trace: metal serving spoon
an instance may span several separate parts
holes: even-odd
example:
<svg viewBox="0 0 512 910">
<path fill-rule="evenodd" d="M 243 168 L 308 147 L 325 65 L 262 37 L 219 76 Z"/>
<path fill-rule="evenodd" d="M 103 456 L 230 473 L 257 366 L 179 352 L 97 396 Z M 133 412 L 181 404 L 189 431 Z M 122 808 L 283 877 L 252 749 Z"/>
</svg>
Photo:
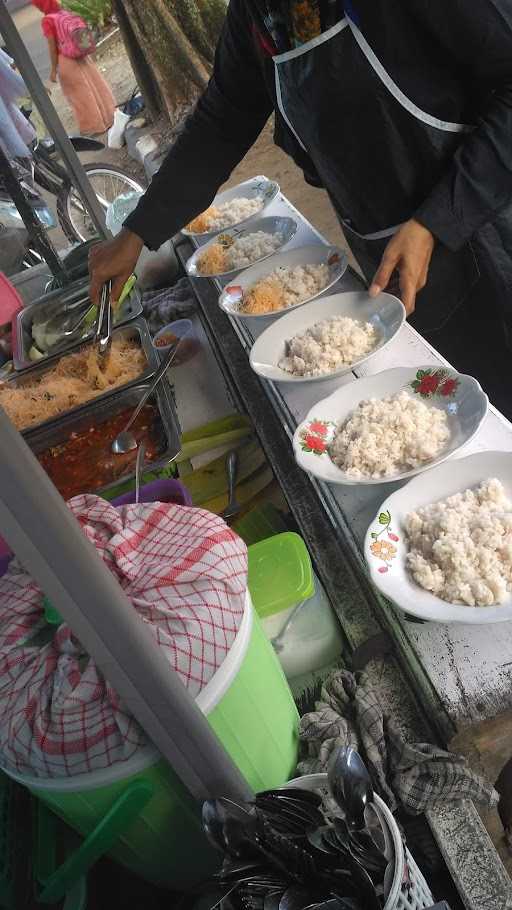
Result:
<svg viewBox="0 0 512 910">
<path fill-rule="evenodd" d="M 328 780 L 331 793 L 338 805 L 345 814 L 348 828 L 359 832 L 366 827 L 365 812 L 366 806 L 373 802 L 373 789 L 370 777 L 366 767 L 358 752 L 350 747 L 344 747 L 337 750 L 333 755 L 328 768 Z"/>
<path fill-rule="evenodd" d="M 228 504 L 221 514 L 221 517 L 226 521 L 235 517 L 241 511 L 241 507 L 237 501 L 236 496 L 236 482 L 238 470 L 238 456 L 237 451 L 233 450 L 228 453 L 226 460 L 226 469 L 228 481 Z"/>
<path fill-rule="evenodd" d="M 139 505 L 140 493 L 140 485 L 142 472 L 144 465 L 144 461 L 146 449 L 146 446 L 143 440 L 138 449 L 135 473 L 135 503 Z"/>
<path fill-rule="evenodd" d="M 126 454 L 127 452 L 135 450 L 138 446 L 135 436 L 129 431 L 140 412 L 157 387 L 173 360 L 185 335 L 176 341 L 178 342 L 169 351 L 165 359 L 163 360 L 155 374 L 151 384 L 140 400 L 123 430 L 119 433 L 113 441 L 111 447 L 114 454 Z"/>
</svg>

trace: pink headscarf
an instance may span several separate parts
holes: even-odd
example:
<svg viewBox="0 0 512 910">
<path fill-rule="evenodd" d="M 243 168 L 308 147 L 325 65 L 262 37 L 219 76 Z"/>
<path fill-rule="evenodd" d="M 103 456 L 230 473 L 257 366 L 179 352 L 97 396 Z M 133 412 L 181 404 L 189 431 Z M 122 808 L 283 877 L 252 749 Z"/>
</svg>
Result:
<svg viewBox="0 0 512 910">
<path fill-rule="evenodd" d="M 45 15 L 57 13 L 61 11 L 60 3 L 56 0 L 32 0 L 32 4 L 37 8 Z"/>
</svg>

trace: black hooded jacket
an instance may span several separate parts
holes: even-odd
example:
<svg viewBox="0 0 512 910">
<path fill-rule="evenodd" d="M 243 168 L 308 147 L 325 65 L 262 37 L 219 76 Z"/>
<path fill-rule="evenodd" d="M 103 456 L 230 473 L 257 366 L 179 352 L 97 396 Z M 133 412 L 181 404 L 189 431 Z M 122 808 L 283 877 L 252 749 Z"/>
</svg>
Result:
<svg viewBox="0 0 512 910">
<path fill-rule="evenodd" d="M 453 253 L 470 243 L 482 271 L 491 277 L 499 271 L 499 297 L 512 301 L 512 46 L 512 0 L 351 0 L 350 8 L 356 8 L 359 26 L 367 42 L 400 89 L 419 107 L 440 119 L 470 124 L 473 129 L 456 137 L 450 154 L 435 174 L 419 173 L 411 212 Z M 314 166 L 283 119 L 276 105 L 272 40 L 259 13 L 259 0 L 231 0 L 208 88 L 202 96 L 137 209 L 125 222 L 153 250 L 211 204 L 213 197 L 256 140 L 273 110 L 275 114 L 275 142 L 296 160 L 310 183 L 322 185 Z"/>
</svg>

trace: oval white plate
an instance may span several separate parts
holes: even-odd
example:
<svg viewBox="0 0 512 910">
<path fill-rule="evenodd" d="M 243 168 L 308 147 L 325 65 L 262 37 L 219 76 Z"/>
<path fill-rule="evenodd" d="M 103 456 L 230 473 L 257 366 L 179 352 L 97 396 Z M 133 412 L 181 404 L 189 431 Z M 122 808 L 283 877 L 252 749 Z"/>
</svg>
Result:
<svg viewBox="0 0 512 910">
<path fill-rule="evenodd" d="M 399 298 L 384 293 L 373 299 L 365 292 L 345 292 L 331 295 L 324 299 L 316 300 L 292 312 L 285 311 L 284 315 L 278 320 L 273 322 L 258 338 L 251 349 L 250 358 L 251 367 L 260 376 L 271 381 L 297 383 L 326 381 L 342 375 L 355 369 L 389 344 L 399 331 L 405 319 L 405 309 Z M 359 360 L 329 373 L 311 377 L 297 376 L 281 369 L 278 365 L 285 352 L 285 344 L 295 335 L 305 331 L 316 323 L 335 316 L 345 316 L 363 322 L 368 322 L 377 330 L 379 341 L 376 348 Z"/>
<path fill-rule="evenodd" d="M 300 307 L 321 295 L 340 279 L 346 270 L 348 262 L 346 254 L 338 247 L 318 243 L 294 248 L 288 251 L 275 254 L 262 262 L 251 266 L 237 276 L 235 285 L 226 286 L 219 298 L 219 305 L 227 314 L 244 320 L 261 319 L 275 319 Z M 244 294 L 256 283 L 267 276 L 280 266 L 290 268 L 301 265 L 319 265 L 326 264 L 329 270 L 329 277 L 325 287 L 321 288 L 317 293 L 298 303 L 278 311 L 256 315 L 246 314 L 239 311 L 239 304 Z"/>
<path fill-rule="evenodd" d="M 265 178 L 253 178 L 220 193 L 214 199 L 211 205 L 220 205 L 238 198 L 252 199 L 256 197 L 261 197 L 264 205 L 253 215 L 233 225 L 229 225 L 229 229 L 247 224 L 256 218 L 260 218 L 263 213 L 279 194 L 280 188 L 278 184 Z M 181 232 L 187 236 L 203 240 L 211 238 L 226 229 L 216 229 L 212 231 L 197 233 L 189 231 L 184 227 Z"/>
<path fill-rule="evenodd" d="M 284 246 L 290 242 L 297 230 L 297 224 L 294 219 L 280 216 L 268 216 L 262 218 L 258 218 L 242 229 L 234 228 L 222 231 L 201 247 L 190 257 L 186 264 L 186 271 L 191 277 L 200 278 L 222 278 L 234 275 L 241 271 L 278 253 Z M 279 232 L 282 236 L 282 242 L 277 250 L 256 260 L 248 266 L 244 266 L 224 273 L 212 273 L 206 274 L 199 271 L 197 265 L 197 260 L 209 247 L 218 242 L 220 237 L 226 236 L 237 240 L 258 231 L 273 235 Z"/>
<path fill-rule="evenodd" d="M 447 368 L 428 366 L 417 368 L 398 368 L 384 371 L 342 386 L 329 396 L 316 404 L 295 431 L 293 442 L 295 459 L 301 468 L 327 482 L 347 485 L 391 483 L 406 479 L 425 471 L 442 462 L 459 450 L 471 440 L 479 429 L 488 409 L 488 399 L 477 381 L 471 377 Z M 328 455 L 328 447 L 335 434 L 338 423 L 344 421 L 360 402 L 372 398 L 382 398 L 406 389 L 411 395 L 422 394 L 413 389 L 412 383 L 420 382 L 422 377 L 439 376 L 438 392 L 427 397 L 421 395 L 422 399 L 446 412 L 451 434 L 447 445 L 436 459 L 416 469 L 383 478 L 354 479 L 339 469 Z M 451 389 L 450 394 L 441 394 L 440 389 Z"/>
<path fill-rule="evenodd" d="M 373 583 L 384 595 L 405 612 L 425 620 L 444 623 L 489 624 L 512 620 L 512 593 L 501 606 L 489 607 L 474 607 L 448 603 L 419 587 L 406 569 L 407 544 L 403 530 L 406 515 L 416 509 L 478 485 L 487 478 L 498 478 L 503 484 L 508 495 L 512 499 L 512 454 L 507 452 L 482 452 L 439 465 L 427 473 L 416 477 L 385 500 L 368 530 L 365 541 L 365 557 Z"/>
</svg>

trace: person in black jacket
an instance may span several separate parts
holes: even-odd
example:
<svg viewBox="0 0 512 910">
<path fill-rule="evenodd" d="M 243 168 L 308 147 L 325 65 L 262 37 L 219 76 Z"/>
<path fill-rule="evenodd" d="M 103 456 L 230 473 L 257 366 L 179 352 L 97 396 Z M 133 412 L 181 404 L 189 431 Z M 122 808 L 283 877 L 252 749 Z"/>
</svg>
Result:
<svg viewBox="0 0 512 910">
<path fill-rule="evenodd" d="M 267 0 L 231 0 L 208 86 L 151 185 L 117 238 L 91 250 L 91 294 L 96 300 L 103 281 L 114 279 L 114 300 L 134 266 L 143 244 L 153 250 L 211 204 L 213 197 L 255 141 L 273 111 L 275 115 L 275 141 L 300 165 L 308 182 L 326 188 L 349 243 L 375 295 L 396 277 L 411 322 L 458 368 L 478 376 L 499 408 L 512 415 L 509 336 L 512 320 L 512 0 Z"/>
</svg>

